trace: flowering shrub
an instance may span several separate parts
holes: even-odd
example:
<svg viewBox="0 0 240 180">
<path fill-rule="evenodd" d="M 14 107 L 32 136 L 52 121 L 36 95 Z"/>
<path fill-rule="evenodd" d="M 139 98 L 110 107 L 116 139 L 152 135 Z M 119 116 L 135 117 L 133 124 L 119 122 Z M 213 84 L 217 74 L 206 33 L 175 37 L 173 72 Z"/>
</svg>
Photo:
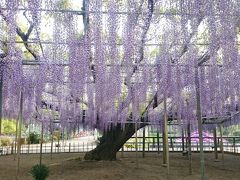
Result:
<svg viewBox="0 0 240 180">
<path fill-rule="evenodd" d="M 0 146 L 10 146 L 12 143 L 13 142 L 11 138 L 6 136 L 2 136 L 1 138 L 0 136 Z"/>
</svg>

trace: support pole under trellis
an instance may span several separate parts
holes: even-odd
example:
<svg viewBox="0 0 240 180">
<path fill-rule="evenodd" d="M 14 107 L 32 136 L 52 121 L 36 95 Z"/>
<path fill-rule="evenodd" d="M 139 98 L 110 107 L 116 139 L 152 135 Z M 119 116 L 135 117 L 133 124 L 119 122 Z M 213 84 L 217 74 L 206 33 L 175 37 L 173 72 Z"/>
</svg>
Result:
<svg viewBox="0 0 240 180">
<path fill-rule="evenodd" d="M 18 127 L 19 120 L 19 116 L 20 118 L 19 114 L 18 117 L 16 121 L 16 129 L 15 136 L 14 149 L 14 160 L 16 160 L 17 150 L 18 134 L 18 130 L 19 126 Z"/>
<path fill-rule="evenodd" d="M 223 140 L 223 135 L 222 128 L 222 124 L 219 125 L 220 135 L 220 140 L 221 138 L 220 145 L 222 157 L 222 164 L 224 168 L 224 153 Z"/>
<path fill-rule="evenodd" d="M 53 135 L 54 131 L 53 121 L 54 119 L 54 113 L 52 109 L 52 119 L 50 119 L 50 123 L 51 129 L 50 127 L 51 135 L 51 146 L 50 153 L 51 159 L 52 161 L 53 149 L 53 142 L 54 138 L 53 140 L 54 133 Z"/>
<path fill-rule="evenodd" d="M 201 180 L 205 180 L 205 164 L 204 159 L 203 142 L 202 125 L 202 118 L 201 105 L 200 88 L 199 75 L 198 71 L 198 67 L 199 66 L 195 67 L 195 82 L 196 94 L 197 108 L 197 112 L 198 128 L 199 137 L 200 149 L 200 166 Z"/>
<path fill-rule="evenodd" d="M 17 141 L 18 139 L 17 144 L 17 163 L 16 176 L 16 180 L 17 180 L 21 179 L 19 177 L 20 165 L 20 161 L 21 145 L 21 132 L 22 128 L 23 114 L 23 93 L 21 90 L 20 95 L 20 106 L 19 119 L 17 123 L 18 124 L 18 128 Z"/>
<path fill-rule="evenodd" d="M 51 160 L 52 160 L 53 148 L 53 130 L 51 130 L 51 153 L 50 151 L 51 156 Z"/>
<path fill-rule="evenodd" d="M 188 134 L 188 152 L 189 166 L 189 174 L 192 175 L 192 158 L 191 143 L 191 125 L 189 121 L 187 130 Z"/>
<path fill-rule="evenodd" d="M 162 135 L 162 139 L 163 153 L 163 165 L 164 167 L 167 163 L 166 162 L 166 146 L 165 148 L 166 142 L 165 133 L 163 129 Z"/>
<path fill-rule="evenodd" d="M 163 148 L 164 146 L 163 151 L 164 151 L 163 156 L 164 156 L 163 159 L 164 160 L 163 165 L 167 167 L 167 174 L 169 174 L 169 150 L 168 135 L 168 126 L 167 128 L 168 122 L 167 111 L 166 98 L 165 96 L 164 103 L 164 123 L 163 136 L 164 134 L 163 141 L 164 142 L 163 145 L 164 145 Z"/>
<path fill-rule="evenodd" d="M 137 128 L 137 121 L 135 124 L 135 143 L 136 157 L 136 168 L 140 167 L 139 166 L 138 157 L 138 141 Z"/>
<path fill-rule="evenodd" d="M 143 159 L 145 156 L 145 127 L 143 127 L 143 144 L 142 155 Z"/>
<path fill-rule="evenodd" d="M 42 165 L 42 153 L 43 139 L 43 135 L 44 129 L 43 122 L 42 120 L 41 127 L 41 133 L 40 146 L 40 151 L 39 164 Z"/>
</svg>

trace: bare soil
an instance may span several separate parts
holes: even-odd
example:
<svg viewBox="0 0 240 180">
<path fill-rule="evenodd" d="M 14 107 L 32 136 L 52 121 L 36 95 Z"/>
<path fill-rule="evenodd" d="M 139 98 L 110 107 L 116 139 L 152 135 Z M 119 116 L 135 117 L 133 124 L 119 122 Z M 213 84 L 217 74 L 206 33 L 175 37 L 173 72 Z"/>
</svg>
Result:
<svg viewBox="0 0 240 180">
<path fill-rule="evenodd" d="M 118 154 L 118 160 L 114 161 L 84 161 L 83 158 L 84 154 L 74 153 L 53 154 L 53 159 L 50 158 L 50 154 L 43 154 L 43 163 L 49 166 L 51 172 L 48 180 L 168 180 L 195 180 L 200 179 L 200 171 L 199 154 L 194 153 L 192 159 L 192 165 L 193 171 L 192 175 L 189 175 L 189 162 L 186 156 L 179 153 L 170 153 L 170 169 L 168 177 L 167 174 L 167 168 L 162 165 L 162 154 L 152 153 L 146 153 L 146 157 L 142 159 L 140 151 L 138 157 L 138 169 L 136 166 L 136 153 L 124 153 L 124 157 L 121 157 L 121 154 Z M 213 153 L 205 154 L 205 171 L 207 180 L 240 180 L 240 156 L 225 154 L 224 161 L 215 162 Z M 7 156 L 0 156 L 0 180 L 12 180 L 16 179 L 16 166 L 17 162 L 12 154 Z M 29 180 L 34 179 L 28 173 L 32 166 L 40 161 L 38 153 L 33 155 L 21 155 L 20 172 L 20 180 Z M 221 161 L 221 156 L 219 153 L 219 158 Z"/>
</svg>

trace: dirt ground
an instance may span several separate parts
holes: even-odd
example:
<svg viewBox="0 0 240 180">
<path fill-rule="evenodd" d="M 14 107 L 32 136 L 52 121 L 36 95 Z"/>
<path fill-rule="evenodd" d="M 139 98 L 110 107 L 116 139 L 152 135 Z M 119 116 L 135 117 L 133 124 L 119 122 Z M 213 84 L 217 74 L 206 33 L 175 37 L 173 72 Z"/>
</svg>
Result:
<svg viewBox="0 0 240 180">
<path fill-rule="evenodd" d="M 83 161 L 83 154 L 71 153 L 53 154 L 53 158 L 52 161 L 49 154 L 43 154 L 43 163 L 49 165 L 51 173 L 48 180 L 139 180 L 194 180 L 200 179 L 199 173 L 200 173 L 199 169 L 200 165 L 199 160 L 199 154 L 193 154 L 192 162 L 193 174 L 189 176 L 189 162 L 186 157 L 179 153 L 170 153 L 170 175 L 167 176 L 167 168 L 162 166 L 162 154 L 152 153 L 146 153 L 146 157 L 142 159 L 140 151 L 138 157 L 139 168 L 136 168 L 136 153 L 124 153 L 124 157 L 121 157 L 121 154 L 118 154 L 118 160 L 109 162 L 107 161 Z M 214 162 L 214 153 L 210 153 L 205 155 L 205 161 L 206 165 L 205 170 L 207 180 L 240 180 L 240 156 L 225 154 L 223 165 L 222 161 Z M 0 180 L 14 180 L 16 172 L 16 161 L 14 161 L 14 156 L 10 155 L 6 156 L 0 156 Z M 21 161 L 20 180 L 31 180 L 32 178 L 28 173 L 32 165 L 37 164 L 39 160 L 39 155 L 21 155 Z M 221 160 L 221 156 L 219 153 L 219 157 Z"/>
</svg>

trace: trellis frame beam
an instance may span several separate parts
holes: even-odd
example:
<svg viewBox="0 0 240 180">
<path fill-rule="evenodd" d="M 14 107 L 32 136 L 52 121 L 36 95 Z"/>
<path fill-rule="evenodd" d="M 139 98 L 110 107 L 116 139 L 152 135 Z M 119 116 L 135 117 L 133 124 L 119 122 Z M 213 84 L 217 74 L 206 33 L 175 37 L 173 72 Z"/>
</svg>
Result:
<svg viewBox="0 0 240 180">
<path fill-rule="evenodd" d="M 136 10 L 136 12 L 120 11 L 115 12 L 105 11 L 99 11 L 101 12 L 93 11 L 81 10 L 63 9 L 53 9 L 42 8 L 38 9 L 34 9 L 34 11 L 42 12 L 60 13 L 71 13 L 79 15 L 90 14 L 100 13 L 103 14 L 108 14 L 112 13 L 120 15 L 128 15 L 138 13 Z M 199 17 L 199 15 L 198 13 L 194 13 L 176 12 L 155 12 L 152 14 L 156 15 L 169 16 L 183 16 L 181 15 L 194 16 Z M 13 10 L 18 11 L 33 11 L 31 8 L 12 8 L 1 7 L 1 10 L 5 11 L 9 11 Z M 235 17 L 239 17 L 240 14 L 238 13 L 230 14 L 224 13 L 225 16 Z M 215 13 L 214 16 L 221 16 L 223 15 L 219 13 Z M 142 14 L 146 14 L 149 12 L 142 12 Z"/>
</svg>

